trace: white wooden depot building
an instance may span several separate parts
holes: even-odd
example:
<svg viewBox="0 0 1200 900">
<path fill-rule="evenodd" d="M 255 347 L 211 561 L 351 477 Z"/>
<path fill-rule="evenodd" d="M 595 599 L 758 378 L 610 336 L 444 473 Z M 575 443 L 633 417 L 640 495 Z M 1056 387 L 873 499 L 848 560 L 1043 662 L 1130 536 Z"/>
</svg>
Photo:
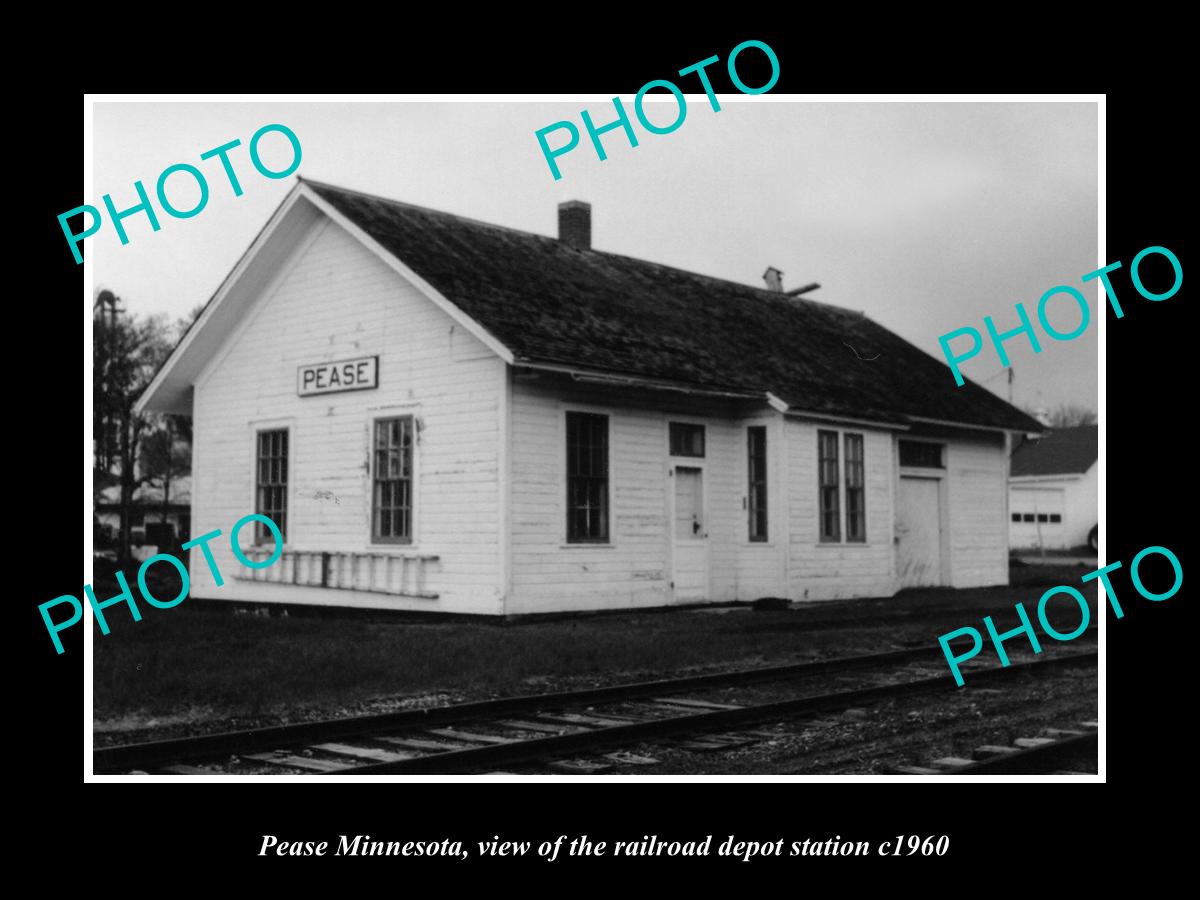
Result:
<svg viewBox="0 0 1200 900">
<path fill-rule="evenodd" d="M 235 562 L 227 543 L 212 542 L 226 584 L 217 588 L 198 549 L 192 551 L 193 596 L 226 601 L 330 605 L 497 615 L 786 598 L 799 601 L 886 595 L 916 585 L 980 586 L 1007 583 L 1009 453 L 1012 435 L 1041 430 L 1035 421 L 973 383 L 957 388 L 944 364 L 857 312 L 784 291 L 774 268 L 760 289 L 592 249 L 590 206 L 575 201 L 560 205 L 558 238 L 531 234 L 306 180 L 299 181 L 171 355 L 141 399 L 139 408 L 189 414 L 194 418 L 192 534 L 223 529 L 251 511 L 270 515 L 286 535 L 282 560 L 256 574 Z M 268 553 L 271 535 L 254 551 L 249 527 L 241 535 L 248 552 Z"/>
</svg>

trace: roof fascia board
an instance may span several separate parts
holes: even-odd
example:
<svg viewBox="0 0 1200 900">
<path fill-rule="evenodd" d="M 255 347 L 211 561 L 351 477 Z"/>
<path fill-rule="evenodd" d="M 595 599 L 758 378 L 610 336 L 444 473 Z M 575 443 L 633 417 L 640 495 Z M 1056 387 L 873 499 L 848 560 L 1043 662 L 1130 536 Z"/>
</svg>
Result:
<svg viewBox="0 0 1200 900">
<path fill-rule="evenodd" d="M 1045 432 L 1037 431 L 1028 431 L 1022 428 L 991 426 L 980 425 L 913 415 L 906 415 L 909 420 L 917 423 L 938 425 L 950 427 L 1006 433 L 1033 435 L 1041 435 Z"/>
<path fill-rule="evenodd" d="M 512 351 L 424 279 L 385 248 L 304 182 L 299 183 L 299 192 L 319 209 L 347 231 L 391 268 L 411 283 L 437 306 L 507 363 L 512 364 L 515 360 Z"/>
<path fill-rule="evenodd" d="M 630 386 L 736 399 L 766 399 L 762 393 L 750 391 L 725 390 L 643 377 L 548 363 L 539 363 L 519 360 L 514 364 L 517 368 L 572 376 L 573 380 L 601 384 Z"/>
<path fill-rule="evenodd" d="M 909 431 L 911 426 L 901 423 L 862 419 L 850 416 L 824 413 L 793 408 L 788 407 L 785 413 L 786 417 L 800 419 L 812 419 L 834 423 L 843 423 L 867 427 L 871 427 L 888 430 L 903 431 Z"/>
<path fill-rule="evenodd" d="M 1083 474 L 1077 473 L 1059 473 L 1055 474 L 1033 475 L 1010 475 L 1009 479 L 1011 483 L 1024 484 L 1031 484 L 1054 481 L 1079 481 L 1083 478 Z"/>
</svg>

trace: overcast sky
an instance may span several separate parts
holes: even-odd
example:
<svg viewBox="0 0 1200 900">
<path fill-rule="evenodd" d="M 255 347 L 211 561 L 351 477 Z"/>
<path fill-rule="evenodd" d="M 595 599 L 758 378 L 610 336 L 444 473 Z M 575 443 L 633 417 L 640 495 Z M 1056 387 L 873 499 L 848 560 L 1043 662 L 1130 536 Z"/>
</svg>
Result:
<svg viewBox="0 0 1200 900">
<path fill-rule="evenodd" d="M 118 211 L 137 203 L 132 183 L 140 178 L 151 196 L 160 171 L 178 162 L 195 164 L 209 177 L 208 207 L 191 219 L 173 219 L 159 211 L 161 230 L 153 233 L 143 214 L 125 220 L 131 243 L 121 246 L 109 221 L 85 246 L 95 265 L 94 287 L 113 289 L 130 312 L 183 316 L 208 299 L 296 181 L 264 179 L 251 167 L 246 144 L 260 125 L 279 122 L 293 128 L 304 149 L 299 175 L 542 234 L 556 234 L 556 203 L 577 198 L 593 204 L 593 247 L 758 286 L 767 265 L 783 270 L 785 289 L 819 281 L 816 299 L 860 310 L 940 359 L 937 336 L 992 315 L 1001 330 L 1017 325 L 1014 303 L 1022 300 L 1033 317 L 1041 294 L 1097 268 L 1097 111 L 1093 103 L 806 103 L 722 96 L 718 114 L 701 95 L 689 98 L 686 120 L 674 133 L 658 136 L 637 128 L 640 145 L 631 149 L 620 130 L 603 135 L 609 159 L 599 162 L 584 132 L 579 147 L 558 159 L 564 177 L 553 180 L 533 133 L 562 118 L 580 123 L 579 110 L 587 107 L 598 126 L 612 119 L 612 101 L 512 103 L 96 103 L 94 110 L 94 206 L 109 192 Z M 1007 344 L 1016 371 L 1014 402 L 1029 407 L 1097 403 L 1097 331 L 1094 319 L 1085 334 L 1072 342 L 1044 341 L 1037 356 L 1023 338 Z M 963 366 L 965 375 L 1007 397 L 1007 385 L 998 359 L 989 351 Z M 236 138 L 243 144 L 230 154 L 245 193 L 235 199 L 216 159 L 201 163 L 199 154 Z M 265 163 L 279 169 L 290 159 L 285 140 L 276 133 L 262 142 Z M 179 208 L 189 208 L 197 197 L 186 175 L 173 175 L 168 196 Z M 1050 319 L 1066 332 L 1077 323 L 1065 307 Z M 669 123 L 676 107 L 649 108 L 652 121 Z M 1096 313 L 1095 281 L 1085 291 Z"/>
</svg>

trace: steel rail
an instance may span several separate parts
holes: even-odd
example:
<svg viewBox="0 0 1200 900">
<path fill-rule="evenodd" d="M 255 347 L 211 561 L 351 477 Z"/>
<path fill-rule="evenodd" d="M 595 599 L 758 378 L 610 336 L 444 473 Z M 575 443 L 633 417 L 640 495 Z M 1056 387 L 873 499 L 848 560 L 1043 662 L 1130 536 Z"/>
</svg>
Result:
<svg viewBox="0 0 1200 900">
<path fill-rule="evenodd" d="M 949 768 L 942 774 L 951 775 L 1011 774 L 1038 774 L 1029 768 L 1043 768 L 1080 753 L 1098 751 L 1098 731 L 1091 731 L 1086 733 L 1067 737 L 1042 745 L 1000 754 L 963 766 Z"/>
<path fill-rule="evenodd" d="M 368 733 L 421 728 L 537 710 L 562 708 L 654 696 L 812 676 L 942 657 L 940 647 L 924 647 L 791 664 L 532 695 L 526 695 L 354 717 L 349 717 L 100 748 L 93 751 L 93 770 L 97 773 L 138 769 L 279 747 L 288 744 L 321 742 Z"/>
<path fill-rule="evenodd" d="M 460 773 L 633 743 L 680 734 L 728 730 L 754 723 L 788 718 L 948 688 L 958 689 L 952 675 L 946 675 L 895 684 L 870 687 L 731 709 L 614 726 L 587 731 L 443 752 L 404 760 L 349 767 L 328 773 L 335 776 L 358 775 Z M 1098 654 L 1094 652 L 1067 654 L 1044 660 L 969 672 L 972 684 L 1067 666 L 1097 664 Z"/>
<path fill-rule="evenodd" d="M 941 658 L 940 647 L 917 648 L 791 664 L 577 690 L 528 695 L 371 715 L 310 722 L 101 748 L 93 750 L 93 771 L 97 774 L 139 770 L 298 745 L 328 742 L 343 738 L 425 728 L 529 712 L 561 709 L 710 689 L 800 678 Z M 437 758 L 455 758 L 466 750 L 435 754 Z M 973 680 L 983 673 L 972 673 Z M 652 726 L 658 723 L 637 723 Z"/>
</svg>

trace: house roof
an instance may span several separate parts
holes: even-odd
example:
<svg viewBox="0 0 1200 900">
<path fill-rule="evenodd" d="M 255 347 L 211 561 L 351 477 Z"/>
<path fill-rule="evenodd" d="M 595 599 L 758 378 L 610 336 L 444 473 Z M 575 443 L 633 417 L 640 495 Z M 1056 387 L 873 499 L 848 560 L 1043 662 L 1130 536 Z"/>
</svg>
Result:
<svg viewBox="0 0 1200 900">
<path fill-rule="evenodd" d="M 595 249 L 579 249 L 558 240 L 304 179 L 303 183 L 507 347 L 517 363 L 560 365 L 779 397 L 792 408 L 820 413 L 903 422 L 912 417 L 1023 431 L 1041 431 L 1035 420 L 973 382 L 957 388 L 946 365 L 859 312 Z"/>
<path fill-rule="evenodd" d="M 155 507 L 161 506 L 163 498 L 163 482 L 161 478 L 141 482 L 134 490 L 132 500 L 135 506 Z M 170 506 L 189 506 L 191 501 L 191 475 L 179 475 L 172 478 L 170 486 L 169 500 Z M 120 504 L 120 484 L 107 485 L 99 491 L 98 503 L 102 505 Z"/>
<path fill-rule="evenodd" d="M 302 178 L 186 333 L 138 401 L 137 410 L 190 411 L 192 383 L 219 349 L 294 241 L 317 218 L 329 211 L 390 259 L 398 272 L 425 281 L 427 295 L 516 365 L 546 365 L 668 382 L 767 399 L 770 393 L 797 411 L 902 424 L 922 419 L 1027 432 L 1043 431 L 1038 422 L 972 381 L 956 388 L 947 365 L 855 310 L 593 249 L 579 249 L 558 240 Z"/>
<path fill-rule="evenodd" d="M 1016 448 L 1012 454 L 1010 475 L 1014 477 L 1080 474 L 1087 472 L 1098 458 L 1098 426 L 1090 425 L 1050 430 L 1040 438 L 1027 439 Z"/>
</svg>

